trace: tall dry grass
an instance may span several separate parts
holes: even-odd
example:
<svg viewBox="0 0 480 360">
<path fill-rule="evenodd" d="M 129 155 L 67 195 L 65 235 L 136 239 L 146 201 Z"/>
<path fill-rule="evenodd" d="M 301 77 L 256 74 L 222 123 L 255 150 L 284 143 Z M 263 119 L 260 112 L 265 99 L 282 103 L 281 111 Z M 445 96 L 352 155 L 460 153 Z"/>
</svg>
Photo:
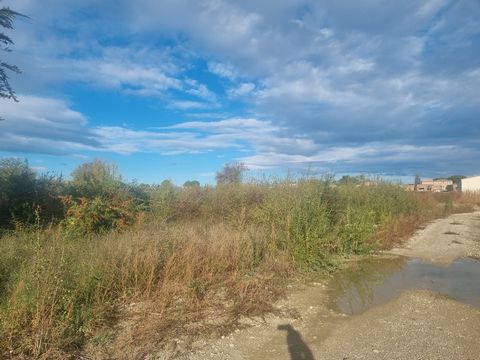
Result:
<svg viewBox="0 0 480 360">
<path fill-rule="evenodd" d="M 133 229 L 123 234 L 71 241 L 64 238 L 61 232 L 55 229 L 18 235 L 4 236 L 0 241 L 2 251 L 0 256 L 1 270 L 0 345 L 3 357 L 25 356 L 35 358 L 61 358 L 80 349 L 87 338 L 95 338 L 97 332 L 114 324 L 119 318 L 131 315 L 124 307 L 130 304 L 142 303 L 143 317 L 152 312 L 158 315 L 147 322 L 138 322 L 144 334 L 154 334 L 157 341 L 188 321 L 199 320 L 213 308 L 224 311 L 225 322 L 232 322 L 241 314 L 253 314 L 270 308 L 271 303 L 279 294 L 279 281 L 285 278 L 291 270 L 286 262 L 276 263 L 280 257 L 270 259 L 265 254 L 265 238 L 259 229 L 247 225 L 242 231 L 220 224 L 206 227 L 200 223 L 174 225 L 152 224 L 141 229 Z M 130 339 L 123 339 L 122 344 L 140 340 L 143 336 L 141 331 Z"/>
<path fill-rule="evenodd" d="M 261 314 L 272 309 L 272 304 L 282 293 L 286 281 L 295 274 L 332 268 L 340 256 L 366 253 L 392 244 L 400 238 L 410 235 L 418 225 L 429 219 L 457 211 L 471 210 L 479 204 L 479 198 L 452 194 L 408 194 L 397 186 L 386 184 L 371 186 L 334 186 L 329 181 L 305 180 L 294 183 L 285 182 L 188 189 L 158 198 L 162 203 L 154 204 L 147 220 L 132 227 L 122 233 L 70 237 L 58 226 L 46 229 L 34 228 L 4 234 L 0 239 L 0 358 L 65 358 L 82 352 L 86 342 L 93 346 L 97 358 L 110 358 L 134 348 L 131 358 L 140 357 L 172 336 L 223 331 L 241 316 Z"/>
</svg>

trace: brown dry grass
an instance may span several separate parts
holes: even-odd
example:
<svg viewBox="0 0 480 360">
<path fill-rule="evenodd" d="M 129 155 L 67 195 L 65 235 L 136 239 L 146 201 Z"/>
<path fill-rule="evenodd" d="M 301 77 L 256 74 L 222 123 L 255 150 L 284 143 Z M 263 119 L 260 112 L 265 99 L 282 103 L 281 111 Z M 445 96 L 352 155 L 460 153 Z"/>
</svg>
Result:
<svg viewBox="0 0 480 360">
<path fill-rule="evenodd" d="M 90 348 L 95 358 L 121 358 L 126 351 L 136 358 L 174 337 L 224 333 L 236 323 L 240 316 L 254 316 L 273 310 L 272 304 L 282 295 L 284 281 L 293 273 L 293 268 L 280 252 L 274 257 L 255 254 L 265 247 L 265 237 L 260 227 L 249 226 L 239 229 L 221 223 L 208 226 L 198 222 L 171 225 L 150 223 L 146 226 L 135 228 L 121 235 L 115 234 L 83 241 L 65 242 L 60 232 L 52 230 L 23 239 L 27 258 L 41 259 L 41 263 L 21 266 L 16 270 L 23 280 L 16 283 L 6 306 L 8 311 L 2 321 L 2 338 L 0 342 L 3 358 L 35 358 L 44 359 L 63 358 L 76 353 L 87 337 L 95 346 Z M 84 323 L 76 333 L 70 333 L 78 320 Z M 11 243 L 20 239 L 4 237 L 2 241 Z M 25 286 L 29 283 L 34 286 L 29 289 Z"/>
<path fill-rule="evenodd" d="M 403 243 L 411 237 L 418 230 L 423 228 L 430 221 L 456 213 L 471 212 L 480 209 L 480 194 L 470 193 L 463 194 L 461 193 L 414 193 L 421 210 L 412 214 L 403 214 L 395 218 L 382 230 L 376 234 L 376 240 L 382 249 L 390 249 Z"/>
<path fill-rule="evenodd" d="M 240 232 L 220 223 L 208 228 L 198 223 L 180 225 L 166 231 L 171 233 L 158 239 L 159 229 L 134 232 L 135 241 L 138 245 L 134 251 L 135 256 L 128 255 L 122 263 L 123 268 L 130 270 L 121 272 L 124 289 L 130 281 L 134 289 L 143 289 L 136 297 L 128 296 L 129 301 L 118 314 L 122 320 L 117 324 L 115 336 L 104 343 L 89 349 L 94 358 L 113 358 L 138 359 L 159 348 L 159 343 L 167 346 L 172 338 L 192 339 L 199 334 L 203 336 L 223 334 L 233 329 L 240 316 L 253 316 L 273 311 L 273 303 L 282 295 L 284 280 L 290 276 L 293 270 L 287 261 L 279 261 L 280 255 L 275 259 L 264 259 L 259 266 L 255 266 L 255 250 L 265 239 L 257 229 L 249 227 Z M 160 252 L 157 242 L 164 242 L 169 236 L 176 240 Z M 158 265 L 161 257 L 162 271 L 158 272 Z M 127 238 L 131 239 L 132 234 L 125 234 Z M 139 283 L 141 277 L 143 283 Z"/>
</svg>

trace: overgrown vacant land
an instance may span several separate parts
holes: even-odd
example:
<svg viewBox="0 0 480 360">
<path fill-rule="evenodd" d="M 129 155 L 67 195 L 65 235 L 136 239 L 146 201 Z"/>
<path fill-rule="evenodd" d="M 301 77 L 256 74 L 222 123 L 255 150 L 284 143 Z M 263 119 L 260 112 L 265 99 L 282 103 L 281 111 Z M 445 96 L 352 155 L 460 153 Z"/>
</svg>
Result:
<svg viewBox="0 0 480 360">
<path fill-rule="evenodd" d="M 75 170 L 70 181 L 50 176 L 39 177 L 24 163 L 14 160 L 3 160 L 0 164 L 0 222 L 3 229 L 0 240 L 0 358 L 63 358 L 83 352 L 87 343 L 90 352 L 98 350 L 99 359 L 112 350 L 119 354 L 134 343 L 138 357 L 163 344 L 165 340 L 178 334 L 221 333 L 232 327 L 240 316 L 257 315 L 273 310 L 272 303 L 281 296 L 287 281 L 297 276 L 333 269 L 341 258 L 353 254 L 362 254 L 389 247 L 407 237 L 421 224 L 428 220 L 455 212 L 471 211 L 480 201 L 477 197 L 451 193 L 439 194 L 413 194 L 389 183 L 339 184 L 330 179 L 303 178 L 293 181 L 248 182 L 224 181 L 215 187 L 202 187 L 193 181 L 179 188 L 167 181 L 158 186 L 124 184 L 113 167 L 100 161 L 85 164 Z"/>
</svg>

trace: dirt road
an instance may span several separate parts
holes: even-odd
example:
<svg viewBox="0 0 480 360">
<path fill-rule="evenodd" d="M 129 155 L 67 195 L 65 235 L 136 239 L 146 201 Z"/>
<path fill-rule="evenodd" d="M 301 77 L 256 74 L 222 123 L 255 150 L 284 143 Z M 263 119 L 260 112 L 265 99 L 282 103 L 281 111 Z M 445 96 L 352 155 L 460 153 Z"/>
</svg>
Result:
<svg viewBox="0 0 480 360">
<path fill-rule="evenodd" d="M 279 307 L 286 309 L 295 309 L 299 316 L 295 318 L 271 316 L 265 319 L 246 319 L 245 328 L 223 338 L 213 341 L 200 341 L 194 345 L 194 351 L 183 355 L 181 359 L 290 359 L 294 360 L 335 359 L 480 359 L 480 289 L 480 261 L 468 257 L 478 257 L 480 253 L 480 212 L 468 214 L 459 214 L 436 221 L 417 233 L 403 248 L 393 250 L 384 256 L 356 264 L 328 280 L 323 280 L 304 289 L 293 293 Z M 409 260 L 416 257 L 422 260 Z"/>
<path fill-rule="evenodd" d="M 431 223 L 424 229 L 417 232 L 403 247 L 394 249 L 388 253 L 411 257 L 420 258 L 426 262 L 447 265 L 457 259 L 462 257 L 469 256 L 479 257 L 480 251 L 480 211 L 475 213 L 459 214 L 455 214 L 445 219 L 439 219 Z"/>
</svg>

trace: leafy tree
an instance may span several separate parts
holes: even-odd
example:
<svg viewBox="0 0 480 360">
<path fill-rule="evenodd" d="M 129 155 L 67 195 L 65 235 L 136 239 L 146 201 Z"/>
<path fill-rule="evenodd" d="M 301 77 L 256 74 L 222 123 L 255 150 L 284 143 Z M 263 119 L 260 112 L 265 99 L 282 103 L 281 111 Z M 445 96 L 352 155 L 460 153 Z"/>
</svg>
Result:
<svg viewBox="0 0 480 360">
<path fill-rule="evenodd" d="M 463 175 L 451 175 L 453 176 L 449 176 L 447 179 L 451 180 L 455 183 L 457 184 L 461 182 L 461 179 L 465 179 L 467 177 Z"/>
<path fill-rule="evenodd" d="M 36 221 L 37 215 L 41 218 L 37 219 L 44 223 L 61 218 L 63 214 L 63 207 L 59 198 L 62 193 L 64 187 L 62 178 L 52 175 L 46 174 L 39 176 L 32 170 L 27 161 L 23 161 L 16 158 L 6 158 L 0 160 L 0 227 L 10 227 L 13 223 L 22 224 L 27 224 Z"/>
<path fill-rule="evenodd" d="M 154 214 L 158 217 L 164 219 L 168 219 L 172 215 L 173 209 L 173 204 L 178 194 L 178 190 L 171 180 L 166 179 L 153 191 L 152 196 L 152 209 Z"/>
<path fill-rule="evenodd" d="M 186 181 L 183 185 L 183 187 L 199 187 L 200 185 L 199 181 L 195 180 L 190 180 Z"/>
<path fill-rule="evenodd" d="M 6 63 L 0 60 L 0 98 L 11 99 L 18 102 L 14 91 L 9 84 L 8 71 L 15 73 L 20 73 L 20 70 L 17 66 Z M 14 19 L 19 16 L 25 17 L 25 16 L 6 7 L 0 8 L 0 26 L 6 29 L 13 29 Z M 10 37 L 9 37 L 4 33 L 0 31 L 0 50 L 7 52 L 9 52 L 12 50 L 8 47 L 14 44 Z"/>
<path fill-rule="evenodd" d="M 340 185 L 355 185 L 364 183 L 367 180 L 364 175 L 353 176 L 347 175 L 343 175 L 342 178 L 337 181 L 337 184 Z"/>
<path fill-rule="evenodd" d="M 24 221 L 28 217 L 29 213 L 33 213 L 31 210 L 32 204 L 35 197 L 35 184 L 36 176 L 34 171 L 29 167 L 28 162 L 14 158 L 0 159 L 0 218 L 3 226 L 7 225 L 12 219 Z"/>
<path fill-rule="evenodd" d="M 116 165 L 97 159 L 93 161 L 82 164 L 72 172 L 71 194 L 62 198 L 66 211 L 66 216 L 63 222 L 63 227 L 67 234 L 75 236 L 114 230 L 119 231 L 134 223 L 139 212 L 143 210 L 148 200 L 147 194 L 138 186 L 134 183 L 129 185 L 124 183 Z"/>
<path fill-rule="evenodd" d="M 123 188 L 122 179 L 117 167 L 102 160 L 98 159 L 85 163 L 76 168 L 71 174 L 72 178 L 73 194 L 77 196 L 92 198 L 99 196 L 106 196 L 119 195 L 119 190 Z"/>
<path fill-rule="evenodd" d="M 216 173 L 216 179 L 217 185 L 230 184 L 240 183 L 242 181 L 244 172 L 248 170 L 244 163 L 240 162 L 236 162 L 230 163 L 225 164 L 222 170 Z"/>
<path fill-rule="evenodd" d="M 127 192 L 134 202 L 138 207 L 143 209 L 147 208 L 150 202 L 149 185 L 145 184 L 140 184 L 135 181 L 127 184 L 124 184 L 126 192 Z"/>
</svg>

